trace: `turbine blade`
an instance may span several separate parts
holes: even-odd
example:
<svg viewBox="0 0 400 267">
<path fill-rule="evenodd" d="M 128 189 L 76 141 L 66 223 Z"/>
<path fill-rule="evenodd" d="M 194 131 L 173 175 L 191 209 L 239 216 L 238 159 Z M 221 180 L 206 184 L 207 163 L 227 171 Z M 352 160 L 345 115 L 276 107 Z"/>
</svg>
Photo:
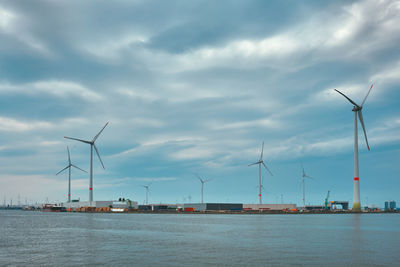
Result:
<svg viewBox="0 0 400 267">
<path fill-rule="evenodd" d="M 69 148 L 67 145 L 68 156 L 68 160 L 70 165 L 71 165 L 70 153 Z"/>
<path fill-rule="evenodd" d="M 203 182 L 203 181 L 199 175 L 195 174 L 196 178 L 197 177 L 202 184 Z"/>
<path fill-rule="evenodd" d="M 255 163 L 250 164 L 247 166 L 251 166 L 254 165 L 259 164 L 259 162 L 257 162 Z"/>
<path fill-rule="evenodd" d="M 370 150 L 369 144 L 368 143 L 366 131 L 363 119 L 362 111 L 360 109 L 358 112 L 359 119 L 361 123 L 363 130 L 367 146 L 368 150 Z"/>
<path fill-rule="evenodd" d="M 100 131 L 93 139 L 92 142 L 95 142 L 96 140 L 105 128 L 109 123 L 108 121 L 105 125 Z"/>
<path fill-rule="evenodd" d="M 360 106 L 358 105 L 352 100 L 344 94 L 336 89 L 333 89 L 343 96 L 350 102 L 354 105 L 358 107 Z"/>
<path fill-rule="evenodd" d="M 363 106 L 367 98 L 370 93 L 371 89 L 372 89 L 374 84 L 372 84 L 367 94 L 362 102 L 361 107 Z"/>
<path fill-rule="evenodd" d="M 64 136 L 64 138 L 78 141 L 83 142 L 88 144 L 92 144 L 90 143 L 92 142 L 84 140 L 70 137 Z"/>
<path fill-rule="evenodd" d="M 102 165 L 103 169 L 105 169 L 104 165 L 101 159 L 100 155 L 96 146 L 95 145 L 94 143 L 93 145 L 100 161 Z"/>
<path fill-rule="evenodd" d="M 86 173 L 88 172 L 80 168 L 75 165 L 71 164 L 71 166 L 75 167 L 75 168 L 80 170 Z"/>
<path fill-rule="evenodd" d="M 69 165 L 63 169 L 56 174 L 57 176 L 59 174 L 70 167 L 70 165 Z"/>
<path fill-rule="evenodd" d="M 262 160 L 263 155 L 264 141 L 262 143 L 262 149 L 260 157 L 260 160 Z"/>
<path fill-rule="evenodd" d="M 267 171 L 269 172 L 272 177 L 273 175 L 271 171 L 270 171 L 264 162 L 262 162 L 262 163 Z"/>
</svg>

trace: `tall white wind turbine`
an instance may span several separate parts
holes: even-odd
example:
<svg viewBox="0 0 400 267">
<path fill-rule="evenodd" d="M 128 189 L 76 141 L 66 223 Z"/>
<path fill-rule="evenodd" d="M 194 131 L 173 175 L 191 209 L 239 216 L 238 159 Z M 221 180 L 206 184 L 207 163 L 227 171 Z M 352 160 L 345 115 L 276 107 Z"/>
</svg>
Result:
<svg viewBox="0 0 400 267">
<path fill-rule="evenodd" d="M 362 126 L 365 138 L 366 144 L 369 151 L 370 149 L 368 142 L 366 131 L 362 113 L 362 109 L 365 102 L 370 92 L 374 85 L 372 84 L 367 94 L 361 104 L 362 105 L 357 104 L 343 93 L 335 89 L 338 93 L 345 97 L 350 103 L 354 105 L 352 110 L 354 113 L 354 177 L 353 200 L 353 205 L 352 210 L 355 211 L 360 212 L 361 210 L 360 196 L 359 177 L 358 142 L 358 129 L 357 131 L 358 122 L 357 115 L 359 119 Z"/>
<path fill-rule="evenodd" d="M 195 176 L 198 178 L 201 183 L 201 203 L 205 203 L 203 201 L 204 185 L 205 183 L 210 181 L 212 179 L 206 179 L 208 180 L 203 179 L 197 175 Z"/>
<path fill-rule="evenodd" d="M 70 154 L 68 146 L 67 145 L 68 157 L 68 166 L 63 169 L 56 174 L 57 175 L 64 171 L 64 170 L 69 169 L 69 174 L 68 191 L 68 203 L 72 202 L 71 201 L 71 167 L 73 167 L 82 171 L 86 173 L 87 173 L 86 171 L 82 169 L 71 163 Z"/>
<path fill-rule="evenodd" d="M 303 208 L 305 208 L 305 178 L 308 178 L 313 179 L 312 177 L 308 176 L 305 172 L 303 165 L 302 166 L 302 186 L 303 196 L 302 200 L 303 204 Z"/>
<path fill-rule="evenodd" d="M 262 184 L 261 179 L 262 181 L 261 174 L 261 165 L 263 165 L 265 169 L 269 172 L 272 177 L 273 175 L 271 171 L 270 171 L 266 165 L 263 160 L 263 155 L 264 141 L 262 144 L 262 149 L 261 153 L 260 158 L 257 162 L 247 165 L 250 166 L 258 164 L 259 166 L 259 204 L 262 204 L 262 193 L 261 195 L 262 187 L 263 187 Z"/>
<path fill-rule="evenodd" d="M 74 138 L 64 136 L 64 138 L 65 138 L 78 141 L 85 143 L 90 144 L 90 173 L 89 192 L 89 202 L 92 202 L 93 200 L 93 148 L 94 148 L 102 165 L 103 169 L 105 169 L 104 165 L 102 161 L 99 153 L 97 148 L 95 144 L 95 142 L 104 129 L 108 124 L 108 121 L 105 125 L 99 132 L 91 141 Z"/>
</svg>

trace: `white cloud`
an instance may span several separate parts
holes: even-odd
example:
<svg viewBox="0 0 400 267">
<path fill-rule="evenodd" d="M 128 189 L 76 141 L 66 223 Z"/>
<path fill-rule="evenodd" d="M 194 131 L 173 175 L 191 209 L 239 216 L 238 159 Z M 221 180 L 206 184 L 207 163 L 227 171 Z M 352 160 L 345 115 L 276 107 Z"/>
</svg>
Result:
<svg viewBox="0 0 400 267">
<path fill-rule="evenodd" d="M 392 64 L 372 76 L 370 80 L 375 81 L 381 85 L 385 86 L 386 85 L 390 85 L 394 83 L 398 83 L 400 80 L 400 62 L 396 62 L 395 64 Z"/>
<path fill-rule="evenodd" d="M 217 122 L 211 123 L 211 128 L 217 130 L 221 130 L 238 129 L 255 127 L 268 128 L 272 128 L 276 129 L 282 127 L 282 123 L 279 121 L 268 118 L 267 118 L 262 119 L 245 121 L 240 121 L 231 123 Z"/>
<path fill-rule="evenodd" d="M 33 50 L 36 54 L 38 53 L 44 56 L 49 57 L 53 56 L 53 54 L 45 43 L 41 40 L 30 33 L 29 30 L 30 26 L 28 21 L 24 19 L 24 17 L 16 13 L 6 9 L 0 6 L 0 31 L 6 34 L 11 39 L 16 41 L 22 44 L 30 50 Z"/>
<path fill-rule="evenodd" d="M 41 146 L 54 146 L 62 144 L 64 144 L 60 141 L 52 141 L 48 140 L 46 141 L 42 141 L 38 144 Z"/>
<path fill-rule="evenodd" d="M 123 57 L 124 51 L 131 49 L 135 49 L 135 46 L 139 46 L 143 45 L 148 41 L 148 37 L 143 34 L 137 33 L 126 33 L 119 36 L 114 35 L 114 36 L 111 40 L 108 35 L 104 38 L 101 38 L 94 43 L 93 44 L 93 40 L 87 41 L 84 43 L 79 45 L 78 49 L 83 51 L 88 54 L 103 60 L 105 60 L 109 63 L 116 63 L 120 61 Z"/>
<path fill-rule="evenodd" d="M 127 88 L 120 88 L 116 90 L 120 95 L 129 97 L 134 98 L 142 99 L 148 101 L 154 101 L 160 98 L 155 94 L 153 93 L 149 90 L 129 89 Z"/>
<path fill-rule="evenodd" d="M 0 29 L 5 32 L 6 32 L 10 31 L 13 26 L 14 21 L 16 16 L 12 12 L 1 7 L 0 8 Z"/>
<path fill-rule="evenodd" d="M 400 38 L 400 19 L 398 15 L 400 8 L 398 3 L 394 1 L 379 1 L 370 0 L 347 4 L 333 13 L 328 9 L 314 14 L 304 21 L 282 32 L 271 35 L 255 38 L 246 38 L 228 39 L 224 43 L 216 45 L 206 45 L 199 48 L 188 50 L 180 54 L 164 52 L 160 50 L 153 50 L 145 45 L 154 37 L 176 24 L 160 25 L 156 28 L 144 30 L 126 30 L 122 32 L 115 32 L 111 41 L 109 36 L 102 36 L 89 40 L 77 42 L 77 48 L 111 64 L 124 60 L 140 62 L 147 68 L 164 73 L 173 73 L 191 70 L 200 70 L 215 67 L 226 67 L 244 69 L 255 69 L 259 67 L 267 67 L 285 72 L 295 71 L 318 61 L 341 58 L 347 60 L 351 57 L 363 58 L 368 57 L 370 53 L 388 46 Z"/>
<path fill-rule="evenodd" d="M 269 37 L 259 40 L 249 40 L 244 39 L 232 41 L 221 47 L 209 47 L 200 49 L 178 57 L 178 61 L 183 69 L 199 69 L 218 66 L 238 66 L 242 68 L 255 68 L 261 65 L 272 66 L 279 66 L 279 61 L 298 53 L 302 48 L 300 41 L 289 34 L 280 34 L 275 36 Z M 196 61 L 196 65 L 192 63 Z"/>
<path fill-rule="evenodd" d="M 139 154 L 147 152 L 153 150 L 160 149 L 160 147 L 168 145 L 175 145 L 179 147 L 187 145 L 192 145 L 205 139 L 203 137 L 191 136 L 177 136 L 169 135 L 171 136 L 164 135 L 162 136 L 151 136 L 149 137 L 145 136 L 143 140 L 139 140 L 138 146 L 134 147 L 112 155 L 108 156 L 110 158 L 123 156 L 134 153 Z"/>
<path fill-rule="evenodd" d="M 0 117 L 0 131 L 11 132 L 24 132 L 34 130 L 43 130 L 48 129 L 53 127 L 52 123 L 41 121 L 20 121 L 12 118 L 4 117 Z"/>
<path fill-rule="evenodd" d="M 178 150 L 170 155 L 173 159 L 178 160 L 186 160 L 201 159 L 205 159 L 210 157 L 214 155 L 215 153 L 213 148 L 206 146 L 207 147 L 201 146 L 195 146 L 193 147 L 187 148 L 179 150 Z"/>
<path fill-rule="evenodd" d="M 337 47 L 343 47 L 347 48 L 340 53 L 335 54 L 336 56 L 347 57 L 363 57 L 368 58 L 371 53 L 377 50 L 381 50 L 385 47 L 392 46 L 392 43 L 398 41 L 400 37 L 400 18 L 398 15 L 400 11 L 400 5 L 395 1 L 377 1 L 369 0 L 367 1 L 360 1 L 343 7 L 343 13 L 330 22 L 331 36 L 326 43 L 326 48 Z"/>
<path fill-rule="evenodd" d="M 350 57 L 363 59 L 368 58 L 373 51 L 381 50 L 400 39 L 400 18 L 397 14 L 400 10 L 399 5 L 390 1 L 374 1 L 370 0 L 357 3 L 343 7 L 342 13 L 338 16 L 324 13 L 313 16 L 307 21 L 278 34 L 259 39 L 244 39 L 232 40 L 219 47 L 205 47 L 176 56 L 168 62 L 173 62 L 174 68 L 167 70 L 174 71 L 206 69 L 212 67 L 228 67 L 246 69 L 266 66 L 286 72 L 294 71 L 321 61 L 340 58 L 348 60 Z M 324 25 L 319 27 L 315 25 Z M 156 65 L 163 66 L 163 64 Z"/>
<path fill-rule="evenodd" d="M 33 83 L 31 86 L 40 92 L 44 92 L 55 95 L 61 97 L 69 97 L 74 96 L 91 101 L 97 101 L 102 99 L 103 97 L 99 94 L 77 83 L 68 81 L 63 81 L 52 80 L 48 81 L 41 81 Z"/>
<path fill-rule="evenodd" d="M 77 97 L 84 99 L 88 101 L 98 101 L 104 98 L 101 95 L 93 91 L 78 83 L 69 81 L 51 80 L 45 81 L 39 81 L 20 85 L 16 85 L 7 83 L 0 84 L 0 93 L 15 93 L 31 95 L 38 95 L 42 93 L 50 94 L 55 96 L 64 98 Z"/>
</svg>

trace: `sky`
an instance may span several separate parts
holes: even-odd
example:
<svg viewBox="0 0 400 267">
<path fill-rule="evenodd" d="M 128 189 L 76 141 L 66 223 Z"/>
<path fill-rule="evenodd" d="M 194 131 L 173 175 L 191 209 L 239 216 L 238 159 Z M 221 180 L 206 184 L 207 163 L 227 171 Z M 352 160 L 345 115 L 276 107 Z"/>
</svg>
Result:
<svg viewBox="0 0 400 267">
<path fill-rule="evenodd" d="M 194 1 L 179 0 L 171 1 L 0 1 L 0 202 L 24 203 L 66 201 L 68 192 L 68 172 L 54 175 L 68 164 L 67 145 L 70 149 L 72 163 L 85 170 L 89 171 L 90 145 L 63 138 L 67 136 L 88 140 L 92 139 L 105 124 L 110 122 L 96 141 L 105 169 L 94 154 L 94 200 L 109 200 L 123 197 L 143 203 L 145 199 L 145 185 L 150 184 L 149 203 L 199 202 L 201 198 L 201 184 L 195 175 L 211 180 L 204 186 L 204 201 L 209 202 L 258 203 L 258 167 L 247 165 L 260 159 L 261 143 L 265 142 L 263 160 L 275 176 L 263 170 L 263 203 L 301 203 L 302 164 L 308 175 L 314 178 L 306 180 L 306 204 L 318 205 L 323 203 L 329 189 L 331 193 L 330 200 L 353 201 L 353 167 L 354 117 L 351 104 L 333 89 L 341 90 L 357 103 L 361 103 L 373 82 L 374 86 L 364 106 L 363 113 L 371 151 L 367 149 L 362 131 L 359 131 L 360 189 L 362 204 L 382 206 L 386 200 L 399 201 L 400 174 L 400 3 L 396 1 Z M 88 200 L 89 177 L 87 173 L 72 169 L 72 199 Z"/>
</svg>

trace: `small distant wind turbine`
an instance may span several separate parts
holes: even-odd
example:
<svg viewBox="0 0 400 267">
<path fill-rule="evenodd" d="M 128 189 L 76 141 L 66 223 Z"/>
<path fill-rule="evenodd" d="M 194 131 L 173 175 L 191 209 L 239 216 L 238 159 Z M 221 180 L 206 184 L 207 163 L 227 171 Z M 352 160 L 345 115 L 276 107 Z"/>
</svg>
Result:
<svg viewBox="0 0 400 267">
<path fill-rule="evenodd" d="M 73 167 L 82 171 L 86 173 L 87 173 L 86 171 L 82 169 L 71 163 L 69 148 L 67 145 L 68 157 L 68 166 L 63 169 L 56 174 L 57 175 L 64 171 L 64 170 L 69 169 L 69 174 L 68 191 L 68 203 L 72 202 L 71 201 L 71 167 Z"/>
<path fill-rule="evenodd" d="M 147 206 L 148 204 L 148 199 L 149 191 L 151 183 L 147 185 L 142 185 L 142 187 L 146 188 L 146 202 L 145 202 Z"/>
<path fill-rule="evenodd" d="M 95 142 L 104 129 L 108 124 L 108 121 L 105 125 L 95 137 L 90 141 L 74 138 L 69 137 L 65 136 L 63 137 L 65 138 L 78 141 L 85 143 L 90 144 L 90 173 L 89 192 L 89 201 L 92 202 L 93 200 L 93 148 L 94 148 L 102 165 L 103 169 L 105 169 L 104 165 L 102 161 L 97 148 L 95 144 Z"/>
<path fill-rule="evenodd" d="M 211 179 L 209 179 L 205 180 L 200 177 L 201 176 L 196 175 L 197 179 L 198 178 L 201 183 L 201 203 L 204 203 L 203 200 L 204 184 L 207 182 L 211 181 Z"/>
<path fill-rule="evenodd" d="M 262 149 L 261 153 L 260 158 L 257 162 L 247 165 L 250 166 L 258 164 L 259 166 L 259 200 L 259 204 L 262 204 L 262 197 L 261 193 L 263 186 L 262 187 L 261 176 L 261 165 L 263 165 L 265 169 L 269 172 L 272 177 L 273 175 L 271 171 L 270 171 L 264 162 L 262 158 L 263 158 L 263 154 L 264 142 L 262 144 Z"/>
<path fill-rule="evenodd" d="M 305 208 L 305 178 L 315 179 L 312 177 L 308 176 L 305 172 L 303 165 L 302 166 L 302 182 L 303 196 L 302 200 L 303 204 L 303 208 Z"/>
<path fill-rule="evenodd" d="M 358 133 L 357 129 L 358 123 L 357 114 L 359 119 L 362 126 L 365 138 L 366 144 L 369 151 L 370 149 L 368 142 L 366 131 L 363 118 L 362 111 L 363 106 L 370 92 L 374 85 L 372 84 L 367 94 L 360 105 L 357 104 L 352 100 L 344 94 L 336 89 L 334 90 L 346 98 L 350 103 L 354 105 L 352 110 L 354 113 L 354 176 L 353 199 L 353 206 L 352 210 L 360 212 L 361 210 L 360 196 L 359 177 L 358 143 Z"/>
</svg>

